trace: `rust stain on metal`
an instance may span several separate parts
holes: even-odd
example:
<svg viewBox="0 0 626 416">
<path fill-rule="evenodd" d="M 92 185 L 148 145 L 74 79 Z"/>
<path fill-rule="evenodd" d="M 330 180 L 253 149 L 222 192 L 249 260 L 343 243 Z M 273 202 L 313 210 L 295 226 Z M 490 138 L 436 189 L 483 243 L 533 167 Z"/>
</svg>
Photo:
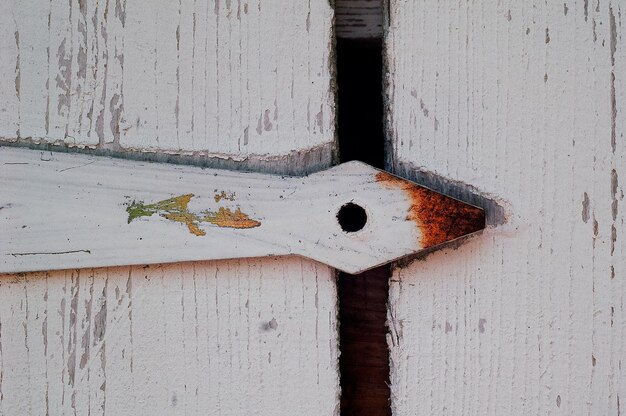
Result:
<svg viewBox="0 0 626 416">
<path fill-rule="evenodd" d="M 375 180 L 389 189 L 399 189 L 404 190 L 411 202 L 407 219 L 414 221 L 420 230 L 422 235 L 421 246 L 427 248 L 441 244 L 485 228 L 485 214 L 482 209 L 441 194 L 385 172 L 378 172 Z"/>
<path fill-rule="evenodd" d="M 141 201 L 129 204 L 126 210 L 129 214 L 128 223 L 139 217 L 149 217 L 155 214 L 172 221 L 183 223 L 187 226 L 189 232 L 197 236 L 205 236 L 207 232 L 200 228 L 200 223 L 203 222 L 209 223 L 220 227 L 241 229 L 252 228 L 260 226 L 261 222 L 250 218 L 247 214 L 243 213 L 239 207 L 233 212 L 230 208 L 220 207 L 217 212 L 206 210 L 198 214 L 188 211 L 188 205 L 191 199 L 195 195 L 190 193 L 167 199 L 151 204 L 145 204 Z"/>
</svg>

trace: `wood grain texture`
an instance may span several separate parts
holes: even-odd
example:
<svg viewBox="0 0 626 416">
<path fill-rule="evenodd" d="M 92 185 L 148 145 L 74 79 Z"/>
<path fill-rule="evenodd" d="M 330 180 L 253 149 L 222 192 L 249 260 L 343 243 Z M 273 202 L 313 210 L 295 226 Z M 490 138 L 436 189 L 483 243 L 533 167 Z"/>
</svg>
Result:
<svg viewBox="0 0 626 416">
<path fill-rule="evenodd" d="M 286 260 L 238 261 L 49 272 L 3 276 L 0 280 L 1 368 L 0 415 L 80 414 L 113 415 L 185 414 L 198 415 L 214 414 L 241 415 L 335 414 L 337 403 L 337 336 L 335 275 L 332 269 L 292 257 Z"/>
<path fill-rule="evenodd" d="M 2 142 L 45 148 L 49 142 L 79 153 L 84 146 L 104 154 L 169 161 L 271 172 L 306 173 L 330 166 L 334 156 L 334 96 L 331 83 L 332 10 L 327 2 L 225 1 L 156 1 L 148 5 L 138 0 L 18 1 L 0 1 L 0 135 Z M 156 414 L 223 415 L 338 415 L 339 397 L 335 271 L 324 265 L 296 258 L 267 258 L 225 262 L 208 262 L 35 273 L 0 276 L 0 415 L 151 415 Z"/>
<path fill-rule="evenodd" d="M 382 24 L 383 19 L 382 12 L 382 0 L 335 0 L 335 14 L 336 18 L 335 25 L 335 33 L 338 39 L 355 39 L 364 40 L 378 39 L 382 38 L 383 31 Z"/>
<path fill-rule="evenodd" d="M 423 176 L 443 176 L 504 206 L 507 218 L 491 218 L 492 228 L 457 248 L 444 250 L 395 270 L 391 283 L 388 314 L 393 414 L 398 415 L 623 415 L 626 404 L 626 215 L 624 198 L 626 171 L 626 12 L 623 1 L 594 1 L 407 2 L 391 0 L 389 4 L 386 41 L 389 168 L 404 175 L 416 170 Z"/>
<path fill-rule="evenodd" d="M 298 0 L 285 4 L 274 1 L 159 1 L 148 8 L 139 0 L 22 1 L 11 0 L 0 3 L 0 48 L 3 58 L 0 64 L 0 140 L 87 146 L 117 150 L 135 149 L 207 154 L 242 159 L 254 155 L 284 154 L 331 143 L 334 135 L 334 94 L 330 89 L 332 68 L 331 49 L 333 12 L 327 1 Z"/>
<path fill-rule="evenodd" d="M 297 254 L 315 260 L 349 273 L 357 273 L 483 229 L 485 220 L 483 211 L 357 161 L 348 162 L 305 177 L 291 177 L 139 162 L 109 158 L 1 147 L 0 154 L 4 174 L 0 181 L 0 228 L 5 231 L 0 239 L 0 273 L 160 263 L 196 260 L 212 260 Z M 348 230 L 341 214 L 350 206 L 362 209 L 364 222 L 356 229 Z"/>
</svg>

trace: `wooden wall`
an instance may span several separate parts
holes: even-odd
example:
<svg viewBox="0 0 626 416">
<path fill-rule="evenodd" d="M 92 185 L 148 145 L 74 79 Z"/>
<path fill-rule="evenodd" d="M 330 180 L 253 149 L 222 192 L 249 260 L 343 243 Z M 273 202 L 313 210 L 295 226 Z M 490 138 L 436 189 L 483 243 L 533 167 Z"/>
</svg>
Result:
<svg viewBox="0 0 626 416">
<path fill-rule="evenodd" d="M 0 1 L 0 141 L 43 148 L 91 147 L 95 152 L 125 156 L 168 159 L 171 155 L 188 155 L 187 161 L 207 165 L 229 161 L 230 168 L 246 167 L 261 171 L 306 172 L 331 165 L 334 149 L 334 93 L 332 87 L 332 10 L 327 2 L 224 1 L 208 2 L 190 0 L 145 2 L 136 0 L 24 1 Z M 0 276 L 0 415 L 140 415 L 144 414 L 227 415 L 327 415 L 339 413 L 337 300 L 334 269 L 296 257 L 174 264 Z"/>
<path fill-rule="evenodd" d="M 333 12 L 327 2 L 294 1 L 285 4 L 274 1 L 160 1 L 149 4 L 134 0 L 52 0 L 48 2 L 8 0 L 0 5 L 0 45 L 2 52 L 0 91 L 0 136 L 7 140 L 27 140 L 107 147 L 113 149 L 155 150 L 182 153 L 194 152 L 241 159 L 250 155 L 276 155 L 327 145 L 333 136 L 334 114 L 333 93 L 330 89 L 333 63 L 331 57 Z"/>
<path fill-rule="evenodd" d="M 476 200 L 491 211 L 489 227 L 483 234 L 458 247 L 442 250 L 396 269 L 392 277 L 388 312 L 393 414 L 399 415 L 617 415 L 624 412 L 626 400 L 626 205 L 626 8 L 622 1 L 452 1 L 389 1 L 386 41 L 389 168 L 401 174 L 426 179 L 442 190 L 472 191 L 482 196 Z"/>
<path fill-rule="evenodd" d="M 456 2 L 388 0 L 385 11 L 387 168 L 404 176 L 418 178 L 445 192 L 479 195 L 472 200 L 490 209 L 490 227 L 478 237 L 412 262 L 398 264 L 391 279 L 388 312 L 392 410 L 395 415 L 621 414 L 626 398 L 626 285 L 624 185 L 626 174 L 626 10 L 620 0 Z M 195 161 L 253 161 L 256 170 L 277 171 L 286 159 L 300 172 L 331 165 L 335 146 L 332 35 L 333 12 L 328 2 L 235 2 L 161 1 L 153 8 L 135 0 L 22 2 L 0 2 L 0 138 L 3 143 L 36 146 L 86 146 L 116 155 L 149 152 L 192 156 Z M 339 401 L 335 271 L 310 261 L 286 258 L 40 273 L 0 277 L 0 414 L 250 414 L 337 414 Z M 315 158 L 293 159 L 294 154 L 314 152 Z"/>
</svg>

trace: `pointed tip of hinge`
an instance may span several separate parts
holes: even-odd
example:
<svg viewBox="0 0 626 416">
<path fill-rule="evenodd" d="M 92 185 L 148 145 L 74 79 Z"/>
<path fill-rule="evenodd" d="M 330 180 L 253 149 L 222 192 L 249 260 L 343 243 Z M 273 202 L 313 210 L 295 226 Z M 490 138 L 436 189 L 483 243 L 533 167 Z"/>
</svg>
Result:
<svg viewBox="0 0 626 416">
<path fill-rule="evenodd" d="M 404 190 L 411 201 L 408 218 L 416 223 L 421 235 L 420 249 L 425 249 L 436 246 L 484 229 L 486 224 L 484 210 L 480 208 L 466 203 L 388 173 L 380 171 L 376 176 L 376 180 L 385 186 Z"/>
</svg>

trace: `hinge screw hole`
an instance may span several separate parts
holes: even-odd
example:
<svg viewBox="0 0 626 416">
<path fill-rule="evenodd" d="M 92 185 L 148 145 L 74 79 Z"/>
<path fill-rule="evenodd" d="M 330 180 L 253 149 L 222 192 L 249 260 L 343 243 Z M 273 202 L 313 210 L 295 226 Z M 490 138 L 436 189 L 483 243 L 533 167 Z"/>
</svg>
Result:
<svg viewBox="0 0 626 416">
<path fill-rule="evenodd" d="M 367 215 L 364 208 L 351 202 L 342 206 L 337 213 L 337 220 L 343 231 L 349 233 L 356 232 L 364 228 L 364 227 L 367 222 Z"/>
</svg>

